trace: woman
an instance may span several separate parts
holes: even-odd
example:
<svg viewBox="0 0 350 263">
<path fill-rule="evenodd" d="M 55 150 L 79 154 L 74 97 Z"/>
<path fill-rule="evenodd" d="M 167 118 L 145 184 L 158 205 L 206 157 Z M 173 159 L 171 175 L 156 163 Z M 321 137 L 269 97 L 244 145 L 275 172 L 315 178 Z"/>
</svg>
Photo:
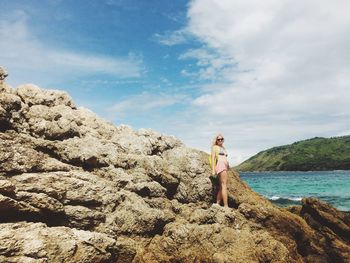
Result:
<svg viewBox="0 0 350 263">
<path fill-rule="evenodd" d="M 214 137 L 211 148 L 212 168 L 212 175 L 213 175 L 217 174 L 219 178 L 219 190 L 217 194 L 217 201 L 216 203 L 220 205 L 221 201 L 223 201 L 224 205 L 224 207 L 228 207 L 227 183 L 227 172 L 229 168 L 229 165 L 227 159 L 227 152 L 223 144 L 224 140 L 224 137 L 220 134 L 219 134 Z"/>
</svg>

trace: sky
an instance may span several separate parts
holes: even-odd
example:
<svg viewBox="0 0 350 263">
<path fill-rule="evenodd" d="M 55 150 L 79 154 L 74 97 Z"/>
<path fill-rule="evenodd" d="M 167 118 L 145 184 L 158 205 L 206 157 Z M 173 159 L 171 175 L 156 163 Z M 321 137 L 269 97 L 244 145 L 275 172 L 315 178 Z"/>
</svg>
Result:
<svg viewBox="0 0 350 263">
<path fill-rule="evenodd" d="M 105 119 L 117 125 L 126 124 L 134 129 L 149 128 L 168 135 L 173 135 L 182 140 L 187 146 L 209 152 L 212 138 L 219 132 L 224 136 L 230 164 L 236 165 L 257 153 L 268 148 L 314 137 L 327 137 L 350 135 L 350 60 L 350 0 L 307 0 L 303 1 L 283 0 L 194 0 L 190 1 L 150 0 L 14 0 L 10 1 L 0 0 L 0 64 L 10 72 L 6 82 L 14 87 L 26 83 L 32 83 L 43 88 L 64 90 L 69 93 L 78 106 L 89 108 Z"/>
</svg>

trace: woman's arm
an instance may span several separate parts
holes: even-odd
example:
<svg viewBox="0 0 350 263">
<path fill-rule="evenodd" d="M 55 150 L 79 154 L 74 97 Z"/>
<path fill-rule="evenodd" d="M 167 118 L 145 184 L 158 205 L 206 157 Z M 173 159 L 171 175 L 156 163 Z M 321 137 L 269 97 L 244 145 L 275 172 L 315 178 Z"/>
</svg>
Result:
<svg viewBox="0 0 350 263">
<path fill-rule="evenodd" d="M 216 156 L 215 147 L 214 145 L 211 150 L 211 155 L 212 163 L 211 161 L 212 167 L 212 175 L 215 175 L 216 174 L 215 169 L 215 164 L 216 166 L 215 160 Z"/>
</svg>

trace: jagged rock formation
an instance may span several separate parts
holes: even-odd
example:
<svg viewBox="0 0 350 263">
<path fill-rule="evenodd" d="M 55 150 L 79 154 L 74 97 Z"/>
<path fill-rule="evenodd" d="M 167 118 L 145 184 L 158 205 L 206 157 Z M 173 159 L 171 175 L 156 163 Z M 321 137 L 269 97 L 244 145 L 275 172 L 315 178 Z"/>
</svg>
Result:
<svg viewBox="0 0 350 263">
<path fill-rule="evenodd" d="M 11 89 L 7 85 L 5 82 L 6 77 L 8 77 L 8 73 L 7 72 L 4 68 L 0 66 L 0 92 L 6 91 L 4 92 L 10 92 Z"/>
<path fill-rule="evenodd" d="M 255 262 L 350 262 L 349 216 L 317 200 L 305 199 L 302 207 L 293 207 L 288 210 L 277 207 L 250 189 L 239 177 L 239 173 L 229 172 L 229 210 L 212 204 L 215 197 L 216 183 L 210 180 L 206 153 L 186 147 L 183 143 L 174 137 L 143 129 L 136 131 L 127 126 L 115 126 L 99 118 L 89 110 L 77 107 L 66 93 L 54 90 L 44 90 L 32 85 L 23 85 L 14 90 L 8 87 L 0 92 L 0 262 Z"/>
</svg>

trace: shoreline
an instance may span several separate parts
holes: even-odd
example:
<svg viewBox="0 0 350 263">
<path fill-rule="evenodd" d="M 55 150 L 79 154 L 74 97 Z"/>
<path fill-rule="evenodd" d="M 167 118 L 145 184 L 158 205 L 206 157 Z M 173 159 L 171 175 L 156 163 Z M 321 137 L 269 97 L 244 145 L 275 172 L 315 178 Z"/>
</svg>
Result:
<svg viewBox="0 0 350 263">
<path fill-rule="evenodd" d="M 280 207 L 284 207 L 292 205 L 300 205 L 301 200 L 304 198 L 314 197 L 324 201 L 334 206 L 340 211 L 350 211 L 350 195 L 347 190 L 349 186 L 350 170 L 334 170 L 332 171 L 294 171 L 242 172 L 240 173 L 241 179 L 247 183 L 254 191 L 256 191 L 270 201 Z"/>
<path fill-rule="evenodd" d="M 296 170 L 288 171 L 284 170 L 280 170 L 264 171 L 260 170 L 256 171 L 244 171 L 234 170 L 241 174 L 242 173 L 271 173 L 275 172 L 284 173 L 284 172 L 289 173 L 303 173 L 320 172 L 350 172 L 350 170 L 307 170 L 309 171 Z"/>
</svg>

